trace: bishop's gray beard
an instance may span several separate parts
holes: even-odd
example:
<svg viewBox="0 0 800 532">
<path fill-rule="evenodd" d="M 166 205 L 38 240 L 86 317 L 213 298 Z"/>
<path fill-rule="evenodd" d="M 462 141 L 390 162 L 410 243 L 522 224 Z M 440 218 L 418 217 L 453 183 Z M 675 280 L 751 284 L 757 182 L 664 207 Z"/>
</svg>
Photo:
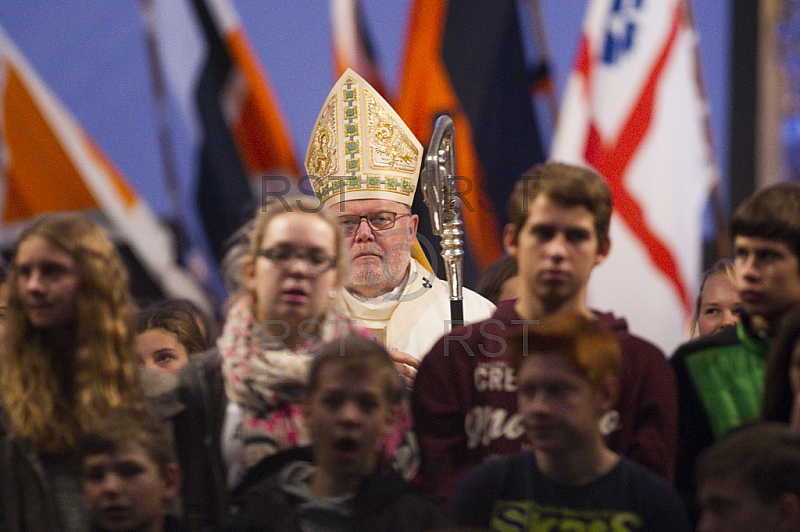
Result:
<svg viewBox="0 0 800 532">
<path fill-rule="evenodd" d="M 388 256 L 385 255 L 380 263 L 373 261 L 362 263 L 358 260 L 351 266 L 345 285 L 347 289 L 364 297 L 373 297 L 390 292 L 403 282 L 407 274 L 411 255 L 407 253 L 394 253 Z"/>
</svg>

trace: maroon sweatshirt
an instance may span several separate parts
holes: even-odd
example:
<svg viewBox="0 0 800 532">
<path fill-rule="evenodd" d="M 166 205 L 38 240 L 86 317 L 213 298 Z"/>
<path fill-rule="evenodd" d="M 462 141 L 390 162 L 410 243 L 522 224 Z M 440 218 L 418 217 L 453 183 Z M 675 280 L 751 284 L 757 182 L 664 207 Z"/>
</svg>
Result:
<svg viewBox="0 0 800 532">
<path fill-rule="evenodd" d="M 420 478 L 422 495 L 443 507 L 447 507 L 460 479 L 471 467 L 497 456 L 515 453 L 527 446 L 524 427 L 517 412 L 516 381 L 502 334 L 510 328 L 525 322 L 514 310 L 515 301 L 500 302 L 491 319 L 454 330 L 440 340 L 422 360 L 414 385 L 413 410 L 415 429 L 422 451 Z M 677 388 L 673 371 L 663 353 L 654 345 L 629 333 L 626 321 L 611 314 L 595 312 L 597 318 L 615 334 L 622 348 L 622 370 L 618 403 L 603 424 L 607 431 L 606 442 L 612 450 L 637 462 L 672 482 L 675 464 L 677 433 Z"/>
</svg>

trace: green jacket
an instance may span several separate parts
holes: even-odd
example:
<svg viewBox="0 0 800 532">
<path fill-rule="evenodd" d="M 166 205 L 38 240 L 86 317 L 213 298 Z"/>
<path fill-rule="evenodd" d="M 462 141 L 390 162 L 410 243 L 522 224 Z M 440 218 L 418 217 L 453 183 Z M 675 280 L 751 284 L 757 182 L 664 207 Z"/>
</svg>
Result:
<svg viewBox="0 0 800 532">
<path fill-rule="evenodd" d="M 729 430 L 759 416 L 763 400 L 765 361 L 770 345 L 770 339 L 756 335 L 744 320 L 736 326 L 726 328 L 712 335 L 696 339 L 681 346 L 670 360 L 676 374 L 679 396 L 679 434 L 676 470 L 676 485 L 685 495 L 691 492 L 694 464 L 700 453 L 716 441 Z"/>
</svg>

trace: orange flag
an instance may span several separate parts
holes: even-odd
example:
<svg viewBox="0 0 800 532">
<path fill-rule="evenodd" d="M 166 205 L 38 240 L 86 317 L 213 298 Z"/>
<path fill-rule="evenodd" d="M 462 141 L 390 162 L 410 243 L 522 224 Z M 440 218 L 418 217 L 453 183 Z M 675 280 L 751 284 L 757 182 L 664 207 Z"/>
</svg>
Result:
<svg viewBox="0 0 800 532">
<path fill-rule="evenodd" d="M 22 224 L 33 217 L 44 213 L 60 211 L 83 211 L 103 219 L 113 234 L 128 245 L 144 268 L 168 296 L 189 298 L 206 309 L 210 308 L 205 296 L 194 279 L 177 266 L 172 238 L 138 194 L 39 78 L 4 32 L 0 28 L 0 175 L 2 186 L 0 200 L 0 231 L 6 244 L 10 242 Z"/>
<path fill-rule="evenodd" d="M 482 270 L 503 253 L 501 235 L 506 199 L 519 175 L 532 164 L 542 160 L 542 156 L 529 85 L 515 0 L 458 0 L 413 0 L 409 25 L 400 94 L 395 108 L 423 145 L 429 144 L 435 120 L 442 113 L 450 114 L 455 124 L 456 165 L 463 205 L 461 213 L 469 257 L 478 270 Z"/>
</svg>

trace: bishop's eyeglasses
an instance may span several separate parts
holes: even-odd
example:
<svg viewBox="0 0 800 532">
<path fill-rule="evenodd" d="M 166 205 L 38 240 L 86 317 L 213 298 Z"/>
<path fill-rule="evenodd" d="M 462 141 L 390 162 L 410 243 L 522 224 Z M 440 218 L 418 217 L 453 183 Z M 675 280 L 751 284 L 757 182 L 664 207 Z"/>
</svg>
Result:
<svg viewBox="0 0 800 532">
<path fill-rule="evenodd" d="M 397 218 L 411 215 L 408 213 L 402 214 L 386 211 L 379 211 L 364 215 L 343 215 L 337 217 L 345 236 L 349 236 L 355 233 L 360 226 L 362 220 L 365 220 L 371 229 L 375 231 L 384 231 L 394 227 Z"/>
</svg>

